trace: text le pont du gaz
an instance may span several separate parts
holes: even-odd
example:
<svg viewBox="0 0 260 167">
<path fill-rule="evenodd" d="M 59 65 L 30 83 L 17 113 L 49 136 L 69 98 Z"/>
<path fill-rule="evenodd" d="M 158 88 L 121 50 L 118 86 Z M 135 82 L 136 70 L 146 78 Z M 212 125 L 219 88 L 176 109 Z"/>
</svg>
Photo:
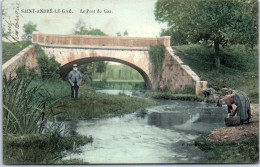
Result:
<svg viewBox="0 0 260 167">
<path fill-rule="evenodd" d="M 75 10 L 78 12 L 74 12 L 74 10 L 70 9 L 55 9 L 51 8 L 49 9 L 21 9 L 21 13 L 64 13 L 62 14 L 68 13 L 66 14 L 70 13 L 74 13 L 89 14 L 96 14 L 103 13 L 108 14 L 113 13 L 112 10 L 108 9 L 83 9 Z"/>
</svg>

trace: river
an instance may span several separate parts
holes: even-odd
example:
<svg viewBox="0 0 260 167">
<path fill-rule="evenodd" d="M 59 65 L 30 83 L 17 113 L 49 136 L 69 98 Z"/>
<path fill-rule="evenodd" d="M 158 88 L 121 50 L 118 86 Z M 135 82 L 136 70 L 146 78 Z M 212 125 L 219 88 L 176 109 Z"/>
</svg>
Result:
<svg viewBox="0 0 260 167">
<path fill-rule="evenodd" d="M 216 107 L 215 105 L 202 102 L 196 102 L 172 100 L 160 100 L 163 105 L 149 107 L 139 110 L 134 113 L 114 117 L 80 121 L 69 121 L 64 123 L 69 134 L 78 135 L 91 135 L 94 140 L 92 144 L 88 144 L 80 147 L 75 151 L 64 151 L 65 156 L 64 159 L 81 159 L 92 164 L 117 163 L 201 163 L 212 155 L 201 151 L 194 145 L 194 141 L 199 140 L 203 140 L 213 129 L 225 126 L 224 119 L 227 113 L 225 107 Z M 137 92 L 135 90 L 134 95 L 141 95 L 143 91 Z M 108 93 L 117 91 L 99 91 L 99 92 Z M 129 91 L 125 91 L 125 94 L 132 95 Z"/>
</svg>

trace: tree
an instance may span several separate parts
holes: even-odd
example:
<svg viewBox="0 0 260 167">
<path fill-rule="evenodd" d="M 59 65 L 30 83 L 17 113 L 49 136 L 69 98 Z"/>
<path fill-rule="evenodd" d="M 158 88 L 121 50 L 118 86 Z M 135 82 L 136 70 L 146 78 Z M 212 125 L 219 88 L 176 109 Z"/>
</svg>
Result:
<svg viewBox="0 0 260 167">
<path fill-rule="evenodd" d="M 124 36 L 128 36 L 128 34 L 127 30 L 125 30 L 124 35 Z"/>
<path fill-rule="evenodd" d="M 96 69 L 97 64 L 95 63 L 97 62 L 90 62 L 92 63 L 87 63 L 79 66 L 79 70 L 83 73 L 84 77 L 83 78 L 85 79 L 85 83 L 90 85 L 91 86 L 92 86 L 92 82 L 94 73 Z"/>
<path fill-rule="evenodd" d="M 101 74 L 106 71 L 107 64 L 105 62 L 101 61 L 99 62 L 97 62 L 97 66 L 96 71 L 98 73 L 100 73 L 100 82 L 101 80 Z"/>
<path fill-rule="evenodd" d="M 4 26 L 2 24 L 2 37 L 7 37 L 8 35 L 5 30 Z M 5 10 L 6 12 L 6 9 L 2 9 L 2 20 L 3 20 L 6 15 Z M 2 22 L 3 22 L 4 21 L 2 21 Z"/>
<path fill-rule="evenodd" d="M 116 33 L 117 36 L 121 36 L 121 33 L 119 32 Z"/>
<path fill-rule="evenodd" d="M 181 34 L 186 34 L 186 40 L 193 43 L 197 42 L 204 43 L 215 48 L 215 65 L 218 70 L 220 66 L 220 46 L 224 47 L 228 45 L 236 43 L 244 44 L 257 45 L 258 30 L 257 25 L 258 12 L 257 10 L 258 2 L 253 0 L 228 0 L 230 1 L 222 0 L 217 1 L 199 0 L 192 0 L 188 1 L 178 0 L 159 0 L 156 4 L 156 8 L 155 13 L 156 19 L 161 22 L 168 22 L 169 26 L 172 27 L 172 32 L 173 34 L 177 32 Z"/>
<path fill-rule="evenodd" d="M 91 28 L 87 29 L 85 23 L 81 20 L 80 20 L 76 23 L 74 31 L 74 35 L 96 35 L 103 36 L 107 36 L 107 34 L 106 34 L 99 29 L 94 29 L 90 27 Z"/>
<path fill-rule="evenodd" d="M 25 33 L 26 34 L 22 35 L 22 40 L 30 41 L 32 37 L 32 33 L 33 31 L 37 31 L 36 26 L 37 28 L 37 25 L 32 23 L 33 22 L 29 22 L 23 26 L 23 29 Z"/>
</svg>

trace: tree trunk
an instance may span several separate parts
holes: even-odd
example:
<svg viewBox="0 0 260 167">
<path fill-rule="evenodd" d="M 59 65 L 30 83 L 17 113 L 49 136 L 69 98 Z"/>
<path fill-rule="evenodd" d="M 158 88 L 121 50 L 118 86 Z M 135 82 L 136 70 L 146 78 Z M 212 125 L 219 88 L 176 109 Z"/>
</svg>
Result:
<svg viewBox="0 0 260 167">
<path fill-rule="evenodd" d="M 220 52 L 219 45 L 219 41 L 214 41 L 215 56 L 215 65 L 217 70 L 219 70 L 220 66 L 220 59 L 219 50 Z"/>
</svg>

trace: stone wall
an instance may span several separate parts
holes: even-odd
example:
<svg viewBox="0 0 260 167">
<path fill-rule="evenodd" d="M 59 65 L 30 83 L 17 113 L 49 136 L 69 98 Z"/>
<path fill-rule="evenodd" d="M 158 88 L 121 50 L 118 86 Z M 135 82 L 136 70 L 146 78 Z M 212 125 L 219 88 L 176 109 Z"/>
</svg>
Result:
<svg viewBox="0 0 260 167">
<path fill-rule="evenodd" d="M 2 74 L 6 76 L 8 80 L 9 79 L 12 79 L 16 77 L 17 76 L 16 71 L 19 67 L 25 66 L 29 68 L 35 68 L 38 72 L 38 66 L 36 57 L 34 47 L 32 44 L 24 49 L 15 56 L 13 57 L 4 64 L 2 66 Z"/>
<path fill-rule="evenodd" d="M 100 36 L 78 35 L 60 35 L 48 34 L 44 34 L 37 32 L 33 32 L 32 38 L 32 42 L 35 43 L 42 45 L 59 45 L 63 46 L 65 45 L 76 46 L 80 45 L 95 46 L 113 46 L 134 47 L 147 47 L 159 45 L 165 45 L 166 47 L 170 46 L 170 37 L 168 36 L 157 38 L 151 38 L 129 37 L 120 37 Z"/>
<path fill-rule="evenodd" d="M 179 57 L 175 55 L 173 50 L 171 47 L 167 47 L 165 53 L 165 58 L 163 62 L 162 71 L 161 75 L 157 75 L 157 80 L 159 80 L 157 83 L 157 87 L 160 89 L 167 89 L 173 91 L 175 91 L 181 89 L 190 88 L 194 88 L 196 91 L 196 95 L 202 95 L 202 90 L 206 89 L 207 83 L 206 81 L 200 81 L 200 78 L 196 75 L 194 71 L 191 70 L 189 66 L 185 65 Z"/>
</svg>

